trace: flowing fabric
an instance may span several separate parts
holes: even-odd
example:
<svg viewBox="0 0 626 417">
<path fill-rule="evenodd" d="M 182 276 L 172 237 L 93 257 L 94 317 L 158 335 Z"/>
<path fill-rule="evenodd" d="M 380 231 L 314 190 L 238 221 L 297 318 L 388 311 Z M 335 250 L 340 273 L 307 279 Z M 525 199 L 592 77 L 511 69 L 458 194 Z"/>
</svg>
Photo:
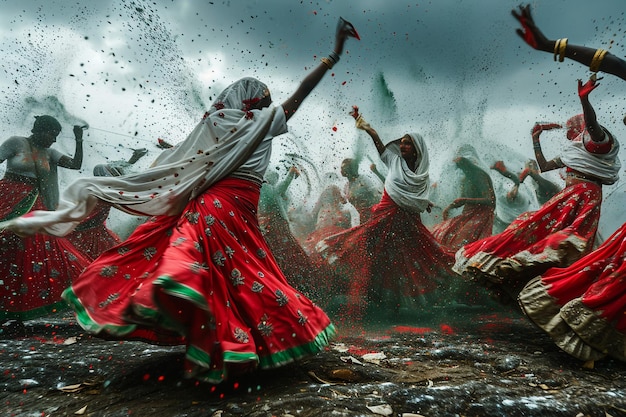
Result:
<svg viewBox="0 0 626 417">
<path fill-rule="evenodd" d="M 196 185 L 190 189 L 183 187 L 172 193 L 181 196 L 165 206 L 174 209 L 183 201 L 185 206 L 171 215 L 169 209 L 136 228 L 127 240 L 105 252 L 90 265 L 63 295 L 76 311 L 77 319 L 83 328 L 104 338 L 142 340 L 150 343 L 186 346 L 185 375 L 216 384 L 243 371 L 280 366 L 321 350 L 335 334 L 335 328 L 325 313 L 303 294 L 291 287 L 278 265 L 262 235 L 257 216 L 261 181 L 270 159 L 272 138 L 286 131 L 286 119 L 282 110 L 250 110 L 249 105 L 269 95 L 263 84 L 253 79 L 243 79 L 226 89 L 230 94 L 220 95 L 198 128 L 180 145 L 167 151 L 157 162 L 157 166 L 179 166 L 181 181 Z M 218 125 L 228 140 L 210 135 Z M 132 178 L 130 189 L 134 187 L 136 175 L 114 177 L 114 179 Z M 192 155 L 204 160 L 202 168 L 196 167 Z M 217 144 L 208 151 L 202 149 L 205 142 Z M 217 154 L 228 160 L 211 160 Z"/>
<path fill-rule="evenodd" d="M 122 242 L 117 234 L 107 227 L 106 222 L 110 212 L 111 207 L 107 203 L 99 202 L 93 212 L 75 228 L 76 229 L 65 237 L 89 259 L 93 260 L 98 257 L 101 253 Z"/>
<path fill-rule="evenodd" d="M 447 219 L 436 225 L 432 229 L 434 237 L 445 247 L 449 250 L 455 252 L 464 245 L 492 235 L 494 218 L 495 200 L 492 205 L 468 203 L 464 204 L 461 214 Z M 462 159 L 466 160 L 465 164 L 470 164 L 472 172 L 468 173 L 463 170 L 465 177 L 462 198 L 475 198 L 482 195 L 489 187 L 493 188 L 489 172 L 480 159 L 474 147 L 468 144 L 464 144 L 457 149 L 454 158 L 455 162 Z M 467 175 L 477 176 L 481 181 L 472 181 Z M 476 183 L 480 184 L 480 190 L 478 185 Z"/>
<path fill-rule="evenodd" d="M 61 294 L 90 262 L 67 239 L 43 235 L 21 237 L 8 230 L 2 230 L 0 234 L 0 318 L 24 320 L 35 318 L 68 307 L 61 298 Z M 19 176 L 12 178 L 5 176 L 0 182 L 0 192 L 2 199 L 0 206 L 0 220 L 7 220 L 18 217 L 32 210 L 44 210 L 45 206 L 37 190 L 36 179 L 29 184 L 27 178 Z"/>
<path fill-rule="evenodd" d="M 344 311 L 348 319 L 358 319 L 362 316 L 369 301 L 378 304 L 385 303 L 385 295 L 391 293 L 397 306 L 400 297 L 418 297 L 435 289 L 442 280 L 454 273 L 449 269 L 454 259 L 439 244 L 421 221 L 419 213 L 429 204 L 428 195 L 428 154 L 422 138 L 416 134 L 410 134 L 414 144 L 422 156 L 415 171 L 411 171 L 393 143 L 381 154 L 381 158 L 389 168 L 381 201 L 373 209 L 371 218 L 367 222 L 325 239 L 318 244 L 318 252 L 346 278 L 335 291 L 341 291 L 349 297 Z M 398 203 L 392 195 L 403 194 Z M 387 191 L 388 186 L 396 191 L 392 194 Z"/>
<path fill-rule="evenodd" d="M 551 337 L 557 346 L 572 356 L 585 361 L 596 360 L 608 355 L 626 362 L 626 224 L 624 224 L 597 249 L 566 268 L 553 268 L 530 281 L 520 293 L 518 301 L 525 314 Z"/>
<path fill-rule="evenodd" d="M 423 212 L 431 203 L 428 198 L 430 189 L 429 170 L 429 157 L 428 150 L 422 136 L 416 133 L 410 133 L 409 135 L 420 157 L 419 163 L 415 170 L 411 170 L 404 161 L 401 156 L 400 149 L 400 139 L 387 144 L 385 151 L 381 156 L 381 158 L 388 168 L 388 173 L 385 179 L 385 184 L 384 188 L 394 202 L 405 210 L 416 212 Z"/>
<path fill-rule="evenodd" d="M 455 252 L 465 245 L 492 235 L 493 224 L 495 215 L 493 207 L 481 204 L 474 204 L 468 203 L 464 205 L 462 213 L 446 220 L 440 223 L 433 228 L 433 235 L 437 241 L 450 250 Z"/>
<path fill-rule="evenodd" d="M 105 201 L 121 210 L 138 215 L 178 215 L 189 201 L 202 193 L 209 187 L 248 161 L 252 153 L 264 139 L 274 118 L 275 108 L 249 109 L 251 104 L 268 94 L 265 85 L 252 78 L 244 78 L 230 86 L 222 93 L 183 143 L 162 152 L 151 168 L 145 171 L 116 177 L 86 177 L 77 179 L 62 192 L 58 208 L 54 211 L 35 211 L 21 217 L 0 224 L 0 229 L 9 229 L 22 234 L 31 234 L 42 232 L 58 236 L 68 235 L 81 221 L 86 219 L 99 200 Z"/>
<path fill-rule="evenodd" d="M 63 295 L 77 312 L 77 319 L 84 328 L 106 338 L 137 339 L 160 344 L 186 344 L 185 375 L 215 383 L 226 379 L 229 373 L 242 367 L 272 368 L 292 361 L 323 348 L 334 334 L 334 328 L 325 314 L 307 298 L 290 286 L 260 233 L 256 213 L 260 186 L 246 180 L 226 178 L 189 203 L 181 216 L 159 216 L 138 227 L 126 241 L 101 255 Z"/>
<path fill-rule="evenodd" d="M 310 297 L 315 295 L 320 296 L 318 289 L 315 284 L 318 280 L 317 278 L 319 270 L 311 261 L 302 247 L 292 234 L 287 221 L 279 213 L 267 213 L 263 214 L 259 213 L 259 222 L 263 235 L 277 262 L 288 281 L 297 289 Z"/>
<path fill-rule="evenodd" d="M 453 261 L 452 255 L 445 251 L 421 222 L 418 214 L 402 209 L 384 192 L 379 204 L 374 207 L 372 216 L 368 222 L 324 239 L 318 246 L 318 250 L 336 270 L 347 278 L 341 283 L 334 283 L 330 291 L 347 293 L 348 299 L 345 312 L 349 318 L 358 319 L 364 314 L 366 305 L 371 302 L 375 304 L 385 302 L 384 294 L 394 294 L 397 303 L 400 297 L 417 298 L 436 289 L 446 278 L 453 275 L 450 267 Z"/>
<path fill-rule="evenodd" d="M 593 182 L 580 182 L 565 188 L 536 211 L 523 213 L 501 233 L 469 244 L 458 250 L 453 270 L 469 279 L 500 284 L 502 289 L 515 297 L 520 289 L 531 278 L 554 266 L 568 266 L 592 249 L 600 215 L 600 206 L 602 197 L 601 186 Z"/>
<path fill-rule="evenodd" d="M 618 156 L 620 146 L 618 140 L 614 140 L 606 153 L 592 153 L 587 150 L 585 144 L 592 141 L 586 129 L 578 138 L 572 141 L 568 141 L 568 146 L 566 146 L 560 158 L 563 163 L 568 167 L 584 174 L 591 175 L 607 185 L 614 184 L 619 178 L 619 173 L 621 169 L 621 163 Z M 605 137 L 610 136 L 606 132 Z"/>
</svg>

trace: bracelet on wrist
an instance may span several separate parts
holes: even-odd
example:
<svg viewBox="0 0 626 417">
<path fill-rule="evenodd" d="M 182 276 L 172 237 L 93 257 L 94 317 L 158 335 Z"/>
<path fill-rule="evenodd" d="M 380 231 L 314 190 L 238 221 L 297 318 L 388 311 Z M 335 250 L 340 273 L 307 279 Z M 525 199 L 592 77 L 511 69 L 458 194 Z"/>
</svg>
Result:
<svg viewBox="0 0 626 417">
<path fill-rule="evenodd" d="M 565 58 L 565 51 L 567 44 L 568 39 L 567 38 L 563 38 L 556 41 L 555 40 L 554 51 L 554 61 L 556 61 L 558 56 L 558 62 L 563 62 Z"/>
<path fill-rule="evenodd" d="M 319 60 L 324 64 L 325 64 L 328 69 L 332 69 L 332 68 L 334 64 L 330 59 L 326 57 L 323 57 Z"/>
<path fill-rule="evenodd" d="M 600 66 L 604 58 L 608 51 L 603 49 L 597 49 L 593 57 L 589 67 L 590 71 L 594 73 L 599 71 Z"/>
</svg>

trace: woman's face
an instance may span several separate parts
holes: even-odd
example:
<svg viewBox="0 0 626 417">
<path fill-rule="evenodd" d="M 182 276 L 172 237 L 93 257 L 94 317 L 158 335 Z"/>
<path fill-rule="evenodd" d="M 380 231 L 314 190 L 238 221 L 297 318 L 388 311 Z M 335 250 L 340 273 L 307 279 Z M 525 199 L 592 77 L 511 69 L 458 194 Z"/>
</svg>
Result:
<svg viewBox="0 0 626 417">
<path fill-rule="evenodd" d="M 52 129 L 48 130 L 43 130 L 33 135 L 33 145 L 43 148 L 48 148 L 55 143 L 60 132 L 60 131 Z"/>
<path fill-rule="evenodd" d="M 418 159 L 418 153 L 410 136 L 407 134 L 402 137 L 400 141 L 400 150 L 401 154 L 404 159 Z"/>
</svg>

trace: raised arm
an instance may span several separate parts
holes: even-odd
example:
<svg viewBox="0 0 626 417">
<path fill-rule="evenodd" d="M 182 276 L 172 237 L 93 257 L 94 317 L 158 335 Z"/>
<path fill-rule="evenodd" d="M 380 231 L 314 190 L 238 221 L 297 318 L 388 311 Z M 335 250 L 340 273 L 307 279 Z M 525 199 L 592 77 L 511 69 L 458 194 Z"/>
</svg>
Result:
<svg viewBox="0 0 626 417">
<path fill-rule="evenodd" d="M 353 109 L 351 113 L 352 117 L 356 119 L 356 127 L 361 130 L 364 130 L 372 139 L 377 150 L 380 155 L 384 152 L 386 148 L 375 129 L 372 128 L 363 118 L 361 114 L 359 114 L 359 110 L 357 106 L 353 106 Z"/>
<path fill-rule="evenodd" d="M 295 92 L 282 104 L 287 120 L 289 120 L 298 109 L 301 104 L 304 100 L 313 90 L 319 83 L 328 70 L 330 70 L 339 60 L 344 47 L 345 42 L 348 37 L 354 37 L 360 39 L 352 24 L 340 18 L 335 35 L 335 45 L 334 49 L 328 56 L 321 59 L 321 63 L 307 76 L 303 80 Z"/>
<path fill-rule="evenodd" d="M 82 165 L 83 159 L 83 128 L 80 126 L 74 126 L 73 131 L 74 132 L 76 145 L 74 157 L 72 158 L 66 155 L 62 156 L 59 160 L 58 165 L 65 168 L 76 170 L 80 169 Z"/>
<path fill-rule="evenodd" d="M 289 170 L 287 176 L 283 181 L 279 182 L 276 188 L 276 191 L 279 196 L 284 197 L 286 194 L 288 188 L 292 182 L 294 178 L 297 178 L 300 174 L 299 170 L 293 165 Z"/>
<path fill-rule="evenodd" d="M 554 59 L 562 62 L 564 58 L 568 58 L 590 67 L 591 72 L 600 71 L 615 75 L 626 80 L 626 61 L 616 56 L 605 50 L 570 44 L 567 38 L 563 38 L 555 40 L 549 40 L 536 25 L 532 16 L 530 5 L 519 6 L 519 10 L 512 10 L 512 15 L 518 20 L 522 27 L 516 30 L 517 34 L 530 46 L 534 49 L 554 54 Z"/>
<path fill-rule="evenodd" d="M 555 159 L 547 161 L 542 151 L 540 141 L 540 136 L 543 131 L 562 127 L 561 125 L 554 123 L 536 123 L 533 128 L 531 132 L 533 147 L 535 155 L 535 159 L 540 170 L 543 172 L 549 171 L 560 168 L 563 166 L 559 159 Z"/>
<path fill-rule="evenodd" d="M 605 133 L 604 131 L 597 121 L 596 113 L 589 101 L 589 94 L 599 85 L 594 75 L 587 82 L 583 85 L 581 80 L 578 80 L 578 92 L 582 107 L 585 121 L 585 126 L 593 141 L 598 142 L 604 141 Z"/>
</svg>

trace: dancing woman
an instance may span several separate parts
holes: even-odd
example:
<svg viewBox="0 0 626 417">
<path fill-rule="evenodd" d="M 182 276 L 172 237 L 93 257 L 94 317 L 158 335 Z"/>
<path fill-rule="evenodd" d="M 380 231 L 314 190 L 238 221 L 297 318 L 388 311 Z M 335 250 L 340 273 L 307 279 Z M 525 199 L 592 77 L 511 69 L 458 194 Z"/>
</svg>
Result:
<svg viewBox="0 0 626 417">
<path fill-rule="evenodd" d="M 452 256 L 446 253 L 421 221 L 420 213 L 430 208 L 431 203 L 428 198 L 430 184 L 428 150 L 422 137 L 416 133 L 407 134 L 385 145 L 376 131 L 363 118 L 356 107 L 353 113 L 357 128 L 365 131 L 372 139 L 381 159 L 388 168 L 382 199 L 372 210 L 371 218 L 366 222 L 341 233 L 327 238 L 318 245 L 319 250 L 329 262 L 344 271 L 348 276 L 347 293 L 348 299 L 345 309 L 346 318 L 353 320 L 362 317 L 369 302 L 387 307 L 397 308 L 402 297 L 421 298 L 423 294 L 434 290 L 440 281 L 451 275 Z M 389 296 L 393 297 L 390 301 L 384 299 Z"/>
<path fill-rule="evenodd" d="M 566 171 L 566 187 L 536 211 L 523 213 L 501 233 L 464 246 L 456 254 L 455 271 L 469 279 L 498 285 L 493 289 L 505 298 L 516 298 L 520 290 L 530 279 L 554 266 L 567 266 L 592 250 L 599 220 L 603 184 L 612 184 L 617 181 L 621 166 L 618 156 L 619 144 L 611 134 L 597 122 L 595 112 L 587 97 L 598 85 L 593 77 L 586 83 L 578 82 L 578 92 L 583 110 L 584 124 L 577 131 L 576 124 L 568 123 L 568 145 L 560 157 L 547 161 L 541 149 L 540 135 L 544 128 L 555 128 L 537 123 L 531 131 L 536 160 L 542 172 L 565 167 Z"/>
<path fill-rule="evenodd" d="M 44 315 L 67 306 L 61 299 L 61 293 L 81 272 L 90 261 L 65 238 L 44 235 L 28 236 L 0 229 L 0 319 L 9 319 L 15 321 L 15 334 L 23 333 L 22 321 Z M 76 145 L 74 156 L 66 155 L 51 147 L 55 143 L 63 126 L 52 116 L 44 115 L 36 117 L 30 137 L 12 136 L 0 145 L 0 162 L 7 161 L 6 172 L 0 183 L 0 222 L 9 221 L 34 210 L 55 210 L 59 201 L 58 167 L 76 170 L 81 168 L 83 156 L 83 129 L 79 126 L 73 126 Z"/>
<path fill-rule="evenodd" d="M 257 217 L 257 208 L 262 180 L 270 160 L 272 138 L 287 131 L 286 123 L 339 58 L 348 37 L 357 36 L 353 26 L 341 19 L 336 32 L 335 48 L 302 82 L 293 94 L 282 105 L 274 106 L 267 86 L 255 78 L 243 78 L 228 86 L 217 98 L 185 141 L 161 154 L 152 167 L 144 172 L 116 177 L 81 178 L 68 188 L 64 204 L 57 211 L 13 220 L 4 226 L 20 231 L 66 233 L 102 199 L 132 213 L 155 216 L 136 229 L 123 243 L 105 252 L 91 264 L 63 295 L 76 311 L 78 323 L 87 330 L 104 338 L 141 340 L 158 344 L 186 344 L 185 375 L 216 384 L 242 371 L 280 366 L 321 350 L 335 334 L 335 327 L 321 309 L 289 285 L 261 233 Z"/>
</svg>

